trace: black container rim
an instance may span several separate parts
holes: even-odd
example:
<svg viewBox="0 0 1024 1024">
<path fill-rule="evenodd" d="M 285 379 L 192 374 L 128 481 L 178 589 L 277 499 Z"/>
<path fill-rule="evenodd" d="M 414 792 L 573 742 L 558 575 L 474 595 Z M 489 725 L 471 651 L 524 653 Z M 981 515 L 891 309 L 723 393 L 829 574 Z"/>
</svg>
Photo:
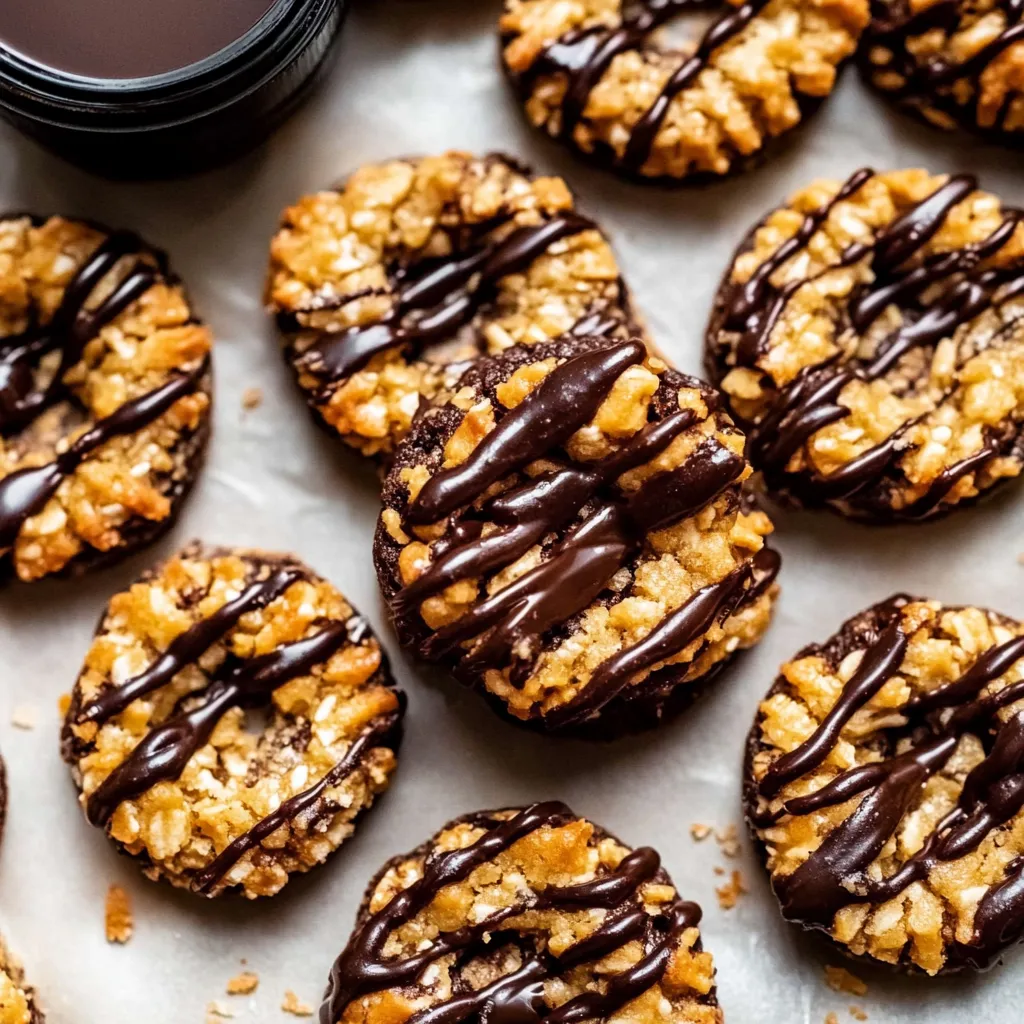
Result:
<svg viewBox="0 0 1024 1024">
<path fill-rule="evenodd" d="M 106 131 L 164 128 L 230 106 L 258 89 L 299 56 L 336 8 L 347 6 L 347 0 L 276 0 L 255 25 L 228 46 L 192 64 L 153 76 L 104 79 L 71 74 L 38 63 L 0 43 L 0 106 L 51 125 L 78 128 L 102 127 Z"/>
</svg>

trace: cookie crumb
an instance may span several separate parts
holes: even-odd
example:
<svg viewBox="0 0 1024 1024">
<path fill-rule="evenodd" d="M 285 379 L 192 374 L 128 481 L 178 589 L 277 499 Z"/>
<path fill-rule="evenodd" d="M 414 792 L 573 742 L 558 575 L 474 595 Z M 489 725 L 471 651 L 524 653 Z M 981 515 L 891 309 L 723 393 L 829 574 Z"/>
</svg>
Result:
<svg viewBox="0 0 1024 1024">
<path fill-rule="evenodd" d="M 734 858 L 740 853 L 740 847 L 738 839 L 738 831 L 735 824 L 730 824 L 725 828 L 716 832 L 715 837 L 720 849 L 725 857 Z"/>
<path fill-rule="evenodd" d="M 825 966 L 825 981 L 829 988 L 835 991 L 862 996 L 868 992 L 868 985 L 861 979 L 842 967 Z"/>
<path fill-rule="evenodd" d="M 232 978 L 228 981 L 226 990 L 228 995 L 247 995 L 253 993 L 258 988 L 259 982 L 259 976 L 252 972 L 244 971 Z"/>
<path fill-rule="evenodd" d="M 746 887 L 741 873 L 737 870 L 733 870 L 730 879 L 722 886 L 715 889 L 721 909 L 726 910 L 732 909 L 736 906 L 740 896 L 748 891 Z"/>
<path fill-rule="evenodd" d="M 710 836 L 713 831 L 711 827 L 705 824 L 695 823 L 690 826 L 690 833 L 693 840 L 697 842 L 701 842 Z"/>
<path fill-rule="evenodd" d="M 132 937 L 134 929 L 131 896 L 121 887 L 113 883 L 108 889 L 105 908 L 105 928 L 106 938 L 109 943 L 126 944 Z"/>
<path fill-rule="evenodd" d="M 219 1001 L 211 1001 L 206 1008 L 206 1024 L 214 1024 L 223 1019 L 231 1019 L 235 1017 L 235 1013 L 231 1010 L 223 1003 Z"/>
<path fill-rule="evenodd" d="M 849 1008 L 849 1015 L 858 1021 L 864 1021 L 868 1020 L 868 1015 L 861 1007 L 852 1004 Z"/>
<path fill-rule="evenodd" d="M 726 870 L 723 866 L 716 865 L 713 869 L 715 876 L 722 876 L 726 874 Z"/>
<path fill-rule="evenodd" d="M 263 398 L 263 390 L 259 387 L 250 387 L 245 389 L 242 395 L 242 405 L 245 410 L 253 410 L 257 408 L 262 404 Z"/>
<path fill-rule="evenodd" d="M 291 990 L 287 990 L 284 997 L 281 1007 L 283 1011 L 298 1017 L 311 1017 L 315 1011 L 312 1006 L 300 1000 L 296 993 Z"/>
<path fill-rule="evenodd" d="M 27 731 L 33 730 L 37 723 L 37 713 L 36 708 L 30 705 L 20 705 L 15 707 L 12 713 L 11 724 L 16 728 Z"/>
<path fill-rule="evenodd" d="M 837 1016 L 833 1011 L 827 1014 L 825 1020 L 825 1024 L 840 1024 Z"/>
</svg>

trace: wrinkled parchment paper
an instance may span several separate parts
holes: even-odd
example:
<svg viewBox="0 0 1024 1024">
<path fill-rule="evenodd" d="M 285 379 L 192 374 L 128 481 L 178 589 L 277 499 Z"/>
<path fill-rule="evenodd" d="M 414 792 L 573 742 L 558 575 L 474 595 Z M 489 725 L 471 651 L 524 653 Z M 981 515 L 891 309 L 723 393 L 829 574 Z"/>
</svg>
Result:
<svg viewBox="0 0 1024 1024">
<path fill-rule="evenodd" d="M 276 338 L 260 307 L 267 246 L 280 210 L 302 193 L 333 182 L 363 162 L 454 147 L 504 150 L 567 177 L 608 231 L 660 347 L 686 371 L 700 372 L 701 333 L 718 278 L 741 235 L 776 200 L 817 175 L 842 178 L 863 164 L 980 172 L 985 183 L 1015 205 L 1024 202 L 1023 158 L 917 126 L 868 94 L 851 68 L 834 98 L 781 155 L 758 171 L 703 190 L 663 191 L 618 182 L 531 133 L 508 91 L 495 62 L 498 0 L 364 0 L 356 3 L 342 40 L 337 65 L 312 102 L 265 147 L 231 167 L 186 182 L 128 186 L 99 181 L 66 165 L 6 128 L 0 131 L 0 208 L 66 212 L 135 228 L 169 251 L 216 334 L 216 428 L 208 465 L 178 527 L 158 548 L 83 583 L 38 585 L 0 594 L 0 743 L 10 771 L 11 814 L 0 860 L 0 928 L 23 957 L 54 1024 L 203 1024 L 207 1002 L 220 998 L 243 1024 L 287 1021 L 280 1007 L 286 988 L 317 1005 L 332 960 L 345 942 L 364 886 L 383 860 L 417 845 L 445 821 L 468 810 L 559 797 L 633 844 L 656 845 L 681 891 L 705 905 L 704 937 L 718 964 L 720 996 L 729 1024 L 821 1024 L 831 1010 L 846 1024 L 853 1003 L 887 1024 L 1020 1021 L 1024 953 L 981 979 L 904 980 L 856 967 L 871 988 L 865 997 L 836 994 L 823 984 L 823 966 L 839 959 L 783 923 L 746 842 L 738 861 L 723 859 L 713 839 L 694 844 L 690 824 L 739 824 L 739 772 L 743 737 L 778 664 L 808 641 L 826 638 L 847 615 L 899 589 L 1024 615 L 1024 486 L 1010 487 L 990 503 L 932 525 L 870 530 L 821 513 L 778 518 L 784 592 L 771 633 L 691 713 L 654 733 L 604 747 L 549 741 L 502 723 L 476 698 L 404 660 L 387 626 L 372 573 L 371 541 L 377 509 L 374 475 L 313 427 L 280 359 Z M 71 687 L 103 603 L 148 564 L 195 535 L 216 542 L 293 550 L 335 581 L 378 627 L 411 700 L 406 743 L 395 784 L 354 837 L 328 864 L 263 904 L 208 902 L 149 883 L 81 818 L 58 748 L 58 697 Z M 105 892 L 116 881 L 135 897 L 136 935 L 127 947 L 107 946 L 102 923 Z M 750 891 L 728 912 L 717 906 L 715 864 L 740 868 Z M 262 979 L 254 996 L 227 999 L 223 989 L 244 960 Z M 34 730 L 13 727 L 14 711 L 28 707 L 37 713 Z M 256 386 L 264 392 L 260 408 L 243 411 L 242 392 Z"/>
</svg>

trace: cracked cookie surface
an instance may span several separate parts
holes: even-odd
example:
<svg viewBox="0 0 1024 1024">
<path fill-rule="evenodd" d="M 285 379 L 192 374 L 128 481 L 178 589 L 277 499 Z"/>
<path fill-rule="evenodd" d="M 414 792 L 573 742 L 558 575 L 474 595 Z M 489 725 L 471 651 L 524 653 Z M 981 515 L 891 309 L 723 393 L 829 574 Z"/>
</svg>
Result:
<svg viewBox="0 0 1024 1024">
<path fill-rule="evenodd" d="M 0 576 L 30 581 L 55 573 L 76 573 L 111 562 L 152 542 L 172 524 L 199 468 L 209 429 L 211 335 L 195 316 L 184 289 L 168 268 L 165 257 L 129 232 L 107 230 L 77 221 L 16 215 L 0 218 Z"/>
<path fill-rule="evenodd" d="M 507 157 L 451 152 L 439 156 L 397 160 L 361 168 L 340 188 L 307 196 L 284 213 L 281 228 L 272 243 L 267 302 L 286 338 L 286 356 L 312 409 L 324 423 L 365 456 L 387 456 L 407 430 L 423 400 L 435 398 L 474 358 L 518 344 L 533 344 L 572 331 L 601 331 L 613 336 L 638 331 L 616 260 L 599 227 L 575 209 L 575 199 L 562 178 L 535 176 Z"/>
<path fill-rule="evenodd" d="M 946 512 L 1020 473 L 1024 448 L 1024 218 L 967 176 L 933 176 L 920 169 L 880 174 L 864 168 L 845 182 L 819 181 L 765 218 L 741 246 L 718 291 L 707 336 L 707 366 L 750 436 L 749 456 L 769 492 L 789 504 L 827 507 L 853 517 L 877 521 L 922 519 Z"/>
<path fill-rule="evenodd" d="M 1012 0 L 873 0 L 871 23 L 864 36 L 860 64 L 866 79 L 901 106 L 944 130 L 963 127 L 994 139 L 1019 145 L 1024 143 L 1024 1 Z"/>
<path fill-rule="evenodd" d="M 45 1024 L 43 1015 L 36 1005 L 34 992 L 25 982 L 24 973 L 20 965 L 7 950 L 2 938 L 0 938 L 0 1024 Z"/>
<path fill-rule="evenodd" d="M 1024 929 L 1024 624 L 982 608 L 949 606 L 899 595 L 852 618 L 828 642 L 808 646 L 786 665 L 761 706 L 748 742 L 744 798 L 751 831 L 759 844 L 785 918 L 825 933 L 847 953 L 928 974 L 991 966 Z"/>
<path fill-rule="evenodd" d="M 294 873 L 306 872 L 326 860 L 353 832 L 355 820 L 386 787 L 395 767 L 405 699 L 392 682 L 385 655 L 369 627 L 334 587 L 290 556 L 205 547 L 195 543 L 111 600 L 77 681 L 64 725 L 63 748 L 88 818 L 123 851 L 143 862 L 145 875 L 211 897 L 230 890 L 251 898 L 276 894 Z"/>
<path fill-rule="evenodd" d="M 694 0 L 507 0 L 500 24 L 504 64 L 534 126 L 618 172 L 648 180 L 674 180 L 723 175 L 751 163 L 771 139 L 792 130 L 833 89 L 840 65 L 855 52 L 859 35 L 868 22 L 868 0 L 756 0 L 719 4 L 709 28 L 685 47 L 659 40 L 657 30 L 685 14 L 706 12 L 710 5 Z"/>
<path fill-rule="evenodd" d="M 512 349 L 480 362 L 462 377 L 451 401 L 422 415 L 396 453 L 386 484 L 374 548 L 378 577 L 403 643 L 485 694 L 501 714 L 541 728 L 611 736 L 655 723 L 667 711 L 683 704 L 735 651 L 755 644 L 769 623 L 779 556 L 763 545 L 772 523 L 746 502 L 741 485 L 750 472 L 743 456 L 744 438 L 720 408 L 717 392 L 648 355 L 642 342 L 587 338 Z"/>
<path fill-rule="evenodd" d="M 570 1024 L 577 1021 L 623 1021 L 632 1024 L 721 1024 L 723 1016 L 717 1004 L 712 957 L 701 948 L 699 907 L 681 898 L 651 847 L 631 849 L 561 803 L 551 802 L 525 808 L 471 814 L 450 823 L 423 846 L 388 863 L 370 885 L 348 945 L 335 964 L 319 1024 L 384 1024 L 396 1021 L 423 1024 L 474 1017 L 483 1010 L 491 1024 Z"/>
</svg>

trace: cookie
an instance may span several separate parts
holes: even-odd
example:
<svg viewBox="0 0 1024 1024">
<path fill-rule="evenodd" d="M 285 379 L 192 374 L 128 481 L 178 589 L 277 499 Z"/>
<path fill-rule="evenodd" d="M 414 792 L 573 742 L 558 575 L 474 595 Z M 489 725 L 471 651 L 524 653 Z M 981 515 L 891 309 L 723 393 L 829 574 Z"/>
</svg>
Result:
<svg viewBox="0 0 1024 1024">
<path fill-rule="evenodd" d="M 943 129 L 962 127 L 998 141 L 1019 145 L 1024 144 L 1024 4 L 1019 0 L 942 0 L 928 4 L 913 4 L 908 0 L 872 0 L 872 21 L 863 38 L 860 63 L 865 78 L 900 107 Z"/>
<path fill-rule="evenodd" d="M 864 168 L 844 182 L 820 181 L 800 192 L 764 220 L 741 245 L 718 291 L 707 335 L 707 367 L 749 435 L 748 455 L 770 493 L 789 505 L 827 508 L 868 521 L 921 520 L 949 511 L 1020 473 L 1024 448 L 1024 216 L 978 186 L 972 175 L 934 176 L 922 170 L 876 173 Z"/>
<path fill-rule="evenodd" d="M 76 574 L 117 560 L 151 543 L 172 525 L 198 471 L 208 435 L 210 419 L 210 332 L 197 320 L 183 286 L 169 270 L 165 256 L 133 234 L 66 219 L 10 215 L 0 219 L 0 576 L 30 581 L 53 574 Z"/>
<path fill-rule="evenodd" d="M 638 331 L 614 255 L 599 227 L 576 210 L 574 197 L 561 178 L 534 176 L 508 157 L 450 152 L 441 156 L 393 161 L 360 169 L 340 188 L 307 196 L 287 211 L 272 245 L 267 302 L 286 338 L 285 354 L 315 415 L 365 456 L 387 456 L 407 431 L 422 401 L 432 399 L 476 357 L 518 344 L 531 344 L 572 331 L 626 334 Z"/>
<path fill-rule="evenodd" d="M 717 1004 L 712 957 L 701 949 L 699 906 L 681 899 L 653 848 L 631 849 L 560 802 L 548 802 L 526 808 L 471 814 L 450 823 L 419 849 L 388 862 L 369 887 L 349 943 L 334 966 L 320 1017 L 321 1024 L 379 1024 L 402 1019 L 428 1024 L 481 1017 L 492 1024 L 545 1020 L 551 1024 L 629 1019 L 638 1023 L 719 1024 L 724 1019 Z"/>
<path fill-rule="evenodd" d="M 393 685 L 386 657 L 368 625 L 332 585 L 290 556 L 192 545 L 110 601 L 76 683 L 64 725 L 62 746 L 89 822 L 102 829 L 120 850 L 142 862 L 146 875 L 209 897 L 230 891 L 252 898 L 277 894 L 293 874 L 307 871 L 326 860 L 353 831 L 355 820 L 387 786 L 394 770 L 405 701 Z"/>
<path fill-rule="evenodd" d="M 8 951 L 1 937 L 0 939 L 0 1024 L 44 1024 L 45 1018 L 37 1006 L 33 990 L 26 984 L 21 966 Z"/>
<path fill-rule="evenodd" d="M 770 141 L 794 129 L 833 90 L 840 66 L 852 55 L 869 18 L 869 0 L 844 0 L 826 5 L 805 0 L 751 0 L 717 5 L 716 17 L 701 35 L 682 46 L 659 40 L 657 31 L 677 17 L 711 6 L 688 0 L 589 0 L 570 4 L 557 0 L 506 0 L 500 25 L 504 65 L 533 125 L 596 162 L 625 175 L 648 181 L 681 181 L 719 177 L 752 164 Z"/>
<path fill-rule="evenodd" d="M 786 665 L 762 705 L 749 739 L 745 778 L 746 811 L 786 919 L 827 934 L 846 953 L 929 974 L 989 967 L 1024 930 L 1024 624 L 994 612 L 898 595 L 850 619 L 825 644 L 808 646 Z"/>
<path fill-rule="evenodd" d="M 642 342 L 597 338 L 559 340 L 482 359 L 462 377 L 452 401 L 424 412 L 398 449 L 385 484 L 375 546 L 377 574 L 403 644 L 486 694 L 502 714 L 543 729 L 614 735 L 656 722 L 669 708 L 685 702 L 734 652 L 758 642 L 770 619 L 779 556 L 763 546 L 772 524 L 764 513 L 747 507 L 741 487 L 750 470 L 743 457 L 744 438 L 719 407 L 717 392 L 648 355 Z"/>
</svg>

